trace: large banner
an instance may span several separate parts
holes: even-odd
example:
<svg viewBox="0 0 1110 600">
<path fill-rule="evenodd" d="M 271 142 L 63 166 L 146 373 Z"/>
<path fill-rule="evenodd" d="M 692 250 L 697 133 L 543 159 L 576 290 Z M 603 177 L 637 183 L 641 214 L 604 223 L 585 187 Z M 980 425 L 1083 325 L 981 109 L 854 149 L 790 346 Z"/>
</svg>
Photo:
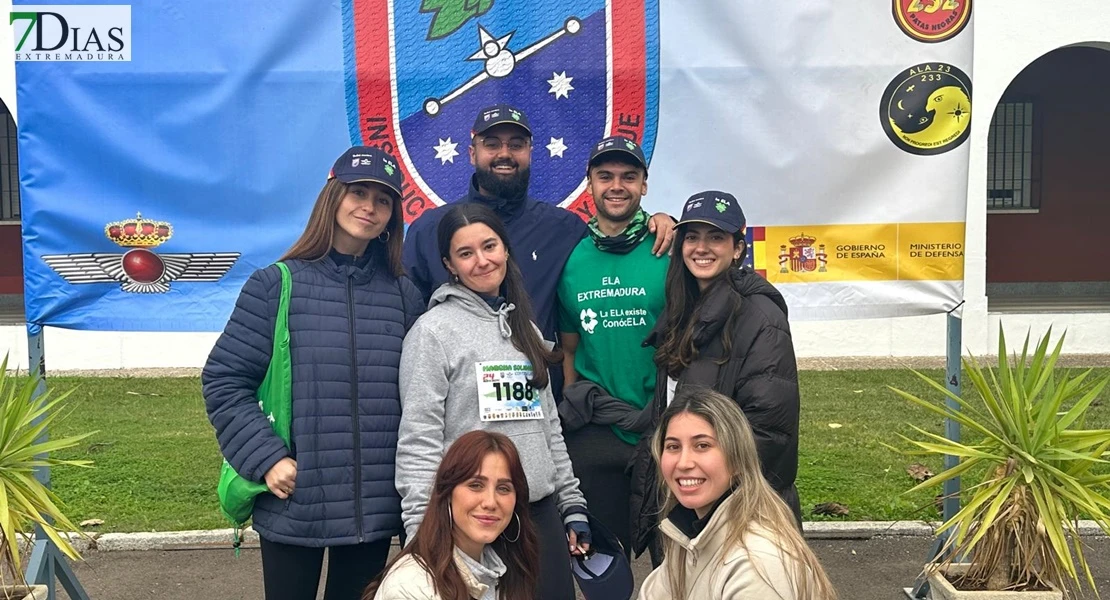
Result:
<svg viewBox="0 0 1110 600">
<path fill-rule="evenodd" d="M 470 173 L 469 131 L 478 108 L 504 100 L 525 110 L 534 130 L 531 195 L 589 217 L 594 209 L 583 189 L 588 148 L 603 135 L 623 134 L 641 142 L 652 164 L 647 208 L 677 214 L 688 195 L 709 187 L 733 192 L 745 207 L 753 266 L 786 293 L 794 318 L 851 318 L 943 312 L 958 304 L 962 291 L 971 51 L 970 0 L 871 0 L 864 8 L 810 0 L 782 3 L 627 0 L 344 0 L 332 5 L 306 1 L 43 5 L 16 2 L 10 20 L 16 48 L 27 311 L 31 323 L 81 329 L 199 331 L 221 329 L 246 276 L 277 258 L 297 237 L 333 160 L 351 143 L 379 146 L 396 155 L 405 175 L 405 220 L 464 194 Z"/>
<path fill-rule="evenodd" d="M 805 1 L 777 2 L 665 3 L 662 13 L 661 115 L 649 191 L 653 205 L 675 210 L 688 195 L 702 189 L 723 189 L 739 197 L 747 216 L 756 267 L 785 294 L 794 319 L 885 317 L 943 312 L 958 305 L 963 295 L 964 237 L 972 95 L 971 0 L 870 0 L 856 3 Z"/>
</svg>

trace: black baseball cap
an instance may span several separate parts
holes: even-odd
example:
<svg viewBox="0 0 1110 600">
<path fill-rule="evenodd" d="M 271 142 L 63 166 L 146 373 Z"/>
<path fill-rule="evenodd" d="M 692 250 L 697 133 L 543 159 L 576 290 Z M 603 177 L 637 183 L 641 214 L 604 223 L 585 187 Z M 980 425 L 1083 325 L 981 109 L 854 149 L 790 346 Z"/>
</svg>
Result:
<svg viewBox="0 0 1110 600">
<path fill-rule="evenodd" d="M 745 228 L 746 221 L 739 203 L 733 195 L 726 192 L 710 190 L 693 195 L 687 201 L 684 207 L 680 218 L 675 227 L 689 223 L 697 222 L 710 224 L 732 234 Z"/>
<path fill-rule="evenodd" d="M 528 119 L 524 112 L 507 104 L 498 104 L 480 110 L 472 128 L 472 136 L 479 135 L 496 125 L 508 123 L 516 125 L 524 129 L 530 138 L 532 133 Z"/>
<path fill-rule="evenodd" d="M 349 184 L 359 182 L 372 182 L 384 185 L 392 190 L 400 197 L 402 193 L 402 175 L 395 158 L 376 147 L 356 146 L 348 149 L 335 162 L 329 174 L 328 179 L 335 178 L 341 182 Z"/>
<path fill-rule="evenodd" d="M 626 137 L 620 136 L 610 136 L 601 140 L 596 144 L 591 152 L 588 163 L 588 169 L 598 165 L 603 161 L 603 156 L 612 153 L 622 153 L 632 157 L 647 173 L 647 163 L 641 147 L 632 140 Z"/>
<path fill-rule="evenodd" d="M 588 557 L 571 556 L 571 570 L 583 595 L 588 600 L 615 600 L 631 598 L 634 590 L 634 579 L 630 564 L 624 549 L 618 538 L 606 527 L 592 515 L 588 515 L 592 540 Z"/>
</svg>

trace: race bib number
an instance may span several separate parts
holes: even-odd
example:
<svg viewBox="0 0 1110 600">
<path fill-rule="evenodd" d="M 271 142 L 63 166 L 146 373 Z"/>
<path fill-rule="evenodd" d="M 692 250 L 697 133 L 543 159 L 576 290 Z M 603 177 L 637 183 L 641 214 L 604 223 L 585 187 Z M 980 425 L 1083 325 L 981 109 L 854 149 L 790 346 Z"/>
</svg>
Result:
<svg viewBox="0 0 1110 600">
<path fill-rule="evenodd" d="M 493 361 L 476 363 L 480 420 L 484 422 L 529 419 L 543 419 L 540 394 L 529 382 L 533 374 L 532 365 L 527 361 Z"/>
</svg>

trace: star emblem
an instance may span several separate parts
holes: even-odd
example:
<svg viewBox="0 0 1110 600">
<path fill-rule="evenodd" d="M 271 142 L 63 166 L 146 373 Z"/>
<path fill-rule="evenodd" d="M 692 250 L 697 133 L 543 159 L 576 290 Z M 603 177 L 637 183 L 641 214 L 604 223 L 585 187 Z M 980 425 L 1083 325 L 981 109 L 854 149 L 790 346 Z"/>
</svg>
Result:
<svg viewBox="0 0 1110 600">
<path fill-rule="evenodd" d="M 515 31 L 497 39 L 479 24 L 480 49 L 465 60 L 472 61 L 485 61 L 495 57 L 505 50 Z"/>
<path fill-rule="evenodd" d="M 957 108 L 952 111 L 949 111 L 948 114 L 956 118 L 957 122 L 961 122 L 961 118 L 966 115 L 968 111 L 964 110 L 961 104 L 957 104 Z"/>
<path fill-rule="evenodd" d="M 549 150 L 551 158 L 558 156 L 559 158 L 563 158 L 563 154 L 567 147 L 564 143 L 564 138 L 556 138 L 552 137 L 550 143 L 545 147 Z"/>
<path fill-rule="evenodd" d="M 459 155 L 456 149 L 459 143 L 452 143 L 450 136 L 446 140 L 442 139 L 439 139 L 439 144 L 433 147 L 436 152 L 435 158 L 441 160 L 441 165 L 445 165 L 448 161 L 453 164 L 453 158 Z"/>
<path fill-rule="evenodd" d="M 562 73 L 553 73 L 553 78 L 546 81 L 550 84 L 549 93 L 553 93 L 556 99 L 562 97 L 569 98 L 569 92 L 575 88 L 570 84 L 574 77 L 567 77 L 565 71 Z"/>
</svg>

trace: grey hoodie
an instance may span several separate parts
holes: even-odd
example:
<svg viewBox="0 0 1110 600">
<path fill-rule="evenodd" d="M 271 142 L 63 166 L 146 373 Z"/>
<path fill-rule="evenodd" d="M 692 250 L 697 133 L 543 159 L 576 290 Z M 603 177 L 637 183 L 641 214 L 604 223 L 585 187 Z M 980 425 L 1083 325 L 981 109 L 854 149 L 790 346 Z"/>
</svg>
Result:
<svg viewBox="0 0 1110 600">
<path fill-rule="evenodd" d="M 426 313 L 420 317 L 404 339 L 399 378 L 402 411 L 396 459 L 396 487 L 402 498 L 403 521 L 410 540 L 423 518 L 435 473 L 447 448 L 464 433 L 479 429 L 499 432 L 509 437 L 517 448 L 529 486 L 531 503 L 555 494 L 556 505 L 565 522 L 586 521 L 585 515 L 577 513 L 585 509 L 586 503 L 573 472 L 562 434 L 558 413 L 549 387 L 540 390 L 544 419 L 483 422 L 479 419 L 478 390 L 474 364 L 483 361 L 526 361 L 527 357 L 513 346 L 507 315 L 515 306 L 508 304 L 495 311 L 475 293 L 461 285 L 444 284 L 433 293 Z"/>
</svg>

